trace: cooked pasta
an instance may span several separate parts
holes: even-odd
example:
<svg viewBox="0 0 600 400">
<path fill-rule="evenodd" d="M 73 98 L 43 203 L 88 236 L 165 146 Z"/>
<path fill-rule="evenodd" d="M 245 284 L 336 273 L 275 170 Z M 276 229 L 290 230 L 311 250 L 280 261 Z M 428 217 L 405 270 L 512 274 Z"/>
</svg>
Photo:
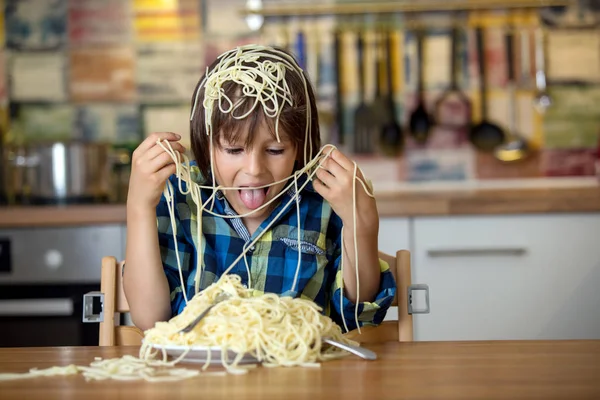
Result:
<svg viewBox="0 0 600 400">
<path fill-rule="evenodd" d="M 192 299 L 181 313 L 167 322 L 157 322 L 155 327 L 146 331 L 141 353 L 143 357 L 150 353 L 153 345 L 173 345 L 217 347 L 221 349 L 222 364 L 231 371 L 235 371 L 238 360 L 229 360 L 225 358 L 230 350 L 239 356 L 250 355 L 267 366 L 291 366 L 315 364 L 319 361 L 345 355 L 340 349 L 328 348 L 323 352 L 322 338 L 326 337 L 350 344 L 357 344 L 343 337 L 340 327 L 328 317 L 323 315 L 320 308 L 312 301 L 300 298 L 282 297 L 275 294 L 257 294 L 254 290 L 243 287 L 239 275 L 225 275 L 224 277 L 201 292 Z M 222 292 L 228 295 L 226 299 L 216 304 L 191 332 L 181 334 L 180 330 L 186 326 L 215 301 Z"/>
</svg>

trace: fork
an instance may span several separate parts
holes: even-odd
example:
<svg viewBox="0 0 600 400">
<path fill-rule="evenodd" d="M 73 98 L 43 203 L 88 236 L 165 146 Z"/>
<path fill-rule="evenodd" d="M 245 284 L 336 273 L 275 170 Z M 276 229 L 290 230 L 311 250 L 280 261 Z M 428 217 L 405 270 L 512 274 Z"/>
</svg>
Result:
<svg viewBox="0 0 600 400">
<path fill-rule="evenodd" d="M 377 354 L 371 350 L 358 346 L 348 344 L 337 341 L 332 339 L 328 337 L 325 337 L 321 339 L 323 342 L 342 349 L 354 354 L 364 359 L 369 360 L 377 360 Z"/>
<path fill-rule="evenodd" d="M 225 292 L 220 292 L 217 296 L 213 302 L 204 310 L 192 321 L 186 326 L 179 331 L 180 334 L 187 333 L 193 330 L 193 329 L 207 314 L 212 308 L 221 302 L 229 298 L 231 296 Z"/>
</svg>

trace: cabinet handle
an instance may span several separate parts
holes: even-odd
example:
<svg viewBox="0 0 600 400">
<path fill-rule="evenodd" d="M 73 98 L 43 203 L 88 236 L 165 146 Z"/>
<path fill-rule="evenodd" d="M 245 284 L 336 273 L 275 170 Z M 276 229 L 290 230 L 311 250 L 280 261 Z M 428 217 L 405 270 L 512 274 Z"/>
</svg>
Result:
<svg viewBox="0 0 600 400">
<path fill-rule="evenodd" d="M 475 256 L 521 256 L 527 253 L 527 249 L 515 247 L 516 248 L 500 248 L 458 249 L 446 249 L 428 250 L 427 252 L 428 256 L 433 258 L 438 257 L 452 257 Z"/>
<path fill-rule="evenodd" d="M 74 310 L 73 300 L 69 298 L 63 298 L 39 299 L 6 299 L 0 300 L 0 317 L 15 316 L 19 317 L 28 316 L 70 316 L 73 314 Z"/>
</svg>

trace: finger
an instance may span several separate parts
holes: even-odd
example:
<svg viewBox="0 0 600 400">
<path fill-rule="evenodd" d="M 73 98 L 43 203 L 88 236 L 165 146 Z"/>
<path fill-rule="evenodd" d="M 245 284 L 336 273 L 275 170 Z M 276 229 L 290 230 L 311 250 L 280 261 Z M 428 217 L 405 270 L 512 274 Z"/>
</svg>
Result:
<svg viewBox="0 0 600 400">
<path fill-rule="evenodd" d="M 319 180 L 323 183 L 329 187 L 331 187 L 335 182 L 335 177 L 326 170 L 322 168 L 320 168 L 316 171 L 316 175 Z"/>
<path fill-rule="evenodd" d="M 335 160 L 331 158 L 327 158 L 321 165 L 322 167 L 334 176 L 339 177 L 348 172 Z"/>
<path fill-rule="evenodd" d="M 343 168 L 348 171 L 353 171 L 354 169 L 354 162 L 348 158 L 340 151 L 336 149 L 331 153 L 330 157 L 334 160 Z"/>
<path fill-rule="evenodd" d="M 169 148 L 166 143 L 163 143 L 164 148 L 160 145 L 157 144 L 146 152 L 143 157 L 148 160 L 151 160 L 163 153 L 168 153 L 167 151 Z M 171 149 L 175 151 L 176 155 L 179 157 L 179 153 L 185 153 L 185 147 L 178 142 L 169 142 Z"/>
<path fill-rule="evenodd" d="M 148 166 L 149 170 L 153 172 L 157 171 L 170 164 L 175 164 L 175 163 L 170 154 L 165 152 L 164 152 L 153 159 L 149 161 Z"/>
<path fill-rule="evenodd" d="M 155 145 L 158 140 L 162 140 L 177 141 L 181 139 L 181 135 L 171 132 L 154 132 L 149 136 L 140 144 L 136 150 L 137 152 L 139 149 L 139 153 L 143 154 Z"/>
<path fill-rule="evenodd" d="M 160 182 L 164 182 L 168 180 L 171 175 L 175 174 L 176 170 L 176 168 L 175 164 L 170 164 L 165 166 L 160 169 L 155 173 L 156 177 L 156 179 Z"/>
<path fill-rule="evenodd" d="M 313 182 L 313 187 L 323 198 L 327 198 L 330 189 L 321 181 L 318 179 L 314 179 Z"/>
</svg>

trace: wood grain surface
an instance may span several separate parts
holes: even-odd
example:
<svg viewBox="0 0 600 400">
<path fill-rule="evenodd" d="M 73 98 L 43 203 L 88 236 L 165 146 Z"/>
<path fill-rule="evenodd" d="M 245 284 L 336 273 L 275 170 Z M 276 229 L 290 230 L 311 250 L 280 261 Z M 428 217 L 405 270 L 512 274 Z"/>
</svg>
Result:
<svg viewBox="0 0 600 400">
<path fill-rule="evenodd" d="M 50 377 L 0 382 L 0 399 L 131 399 L 135 398 L 152 399 L 286 399 L 456 399 L 600 399 L 600 341 L 492 341 L 488 342 L 416 342 L 406 343 L 392 342 L 366 346 L 378 353 L 379 359 L 375 361 L 364 361 L 354 356 L 323 363 L 321 368 L 257 368 L 242 376 L 200 376 L 182 382 L 162 383 L 103 381 L 86 382 L 82 376 Z M 130 354 L 137 355 L 138 347 L 65 347 L 61 348 L 0 348 L 0 372 L 23 372 L 33 367 L 42 368 L 67 364 L 87 365 L 96 357 L 110 358 Z"/>
</svg>

